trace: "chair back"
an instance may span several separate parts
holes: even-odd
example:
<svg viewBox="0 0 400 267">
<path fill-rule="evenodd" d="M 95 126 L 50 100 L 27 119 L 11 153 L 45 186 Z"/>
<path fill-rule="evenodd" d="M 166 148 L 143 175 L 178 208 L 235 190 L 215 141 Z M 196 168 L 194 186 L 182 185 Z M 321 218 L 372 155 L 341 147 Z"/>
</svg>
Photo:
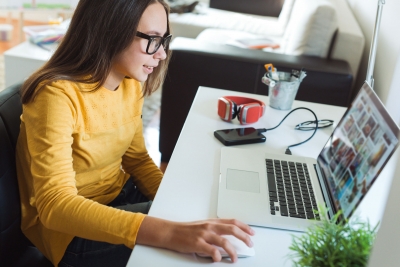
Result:
<svg viewBox="0 0 400 267">
<path fill-rule="evenodd" d="M 22 113 L 22 105 L 20 99 L 19 89 L 21 88 L 21 84 L 16 84 L 0 92 L 0 266 L 53 266 L 43 255 L 25 236 L 21 230 L 21 210 L 15 159 L 15 152 L 20 126 L 20 117 Z"/>
</svg>

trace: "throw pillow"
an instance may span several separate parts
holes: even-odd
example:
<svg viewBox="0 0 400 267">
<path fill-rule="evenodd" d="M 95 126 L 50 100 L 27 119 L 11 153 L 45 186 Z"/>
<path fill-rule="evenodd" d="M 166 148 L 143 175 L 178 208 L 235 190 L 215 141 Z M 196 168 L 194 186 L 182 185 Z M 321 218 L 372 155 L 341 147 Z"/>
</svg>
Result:
<svg viewBox="0 0 400 267">
<path fill-rule="evenodd" d="M 330 0 L 296 0 L 294 4 L 291 17 L 281 43 L 282 53 L 294 55 L 308 55 L 322 57 L 327 57 L 333 36 L 338 27 L 338 20 L 335 6 Z"/>
</svg>

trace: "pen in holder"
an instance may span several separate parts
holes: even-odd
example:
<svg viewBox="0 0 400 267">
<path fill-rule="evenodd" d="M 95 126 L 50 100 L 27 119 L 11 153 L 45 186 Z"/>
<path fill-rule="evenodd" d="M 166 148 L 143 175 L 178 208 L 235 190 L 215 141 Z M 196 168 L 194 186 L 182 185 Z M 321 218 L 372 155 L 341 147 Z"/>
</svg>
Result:
<svg viewBox="0 0 400 267">
<path fill-rule="evenodd" d="M 274 73 L 270 72 L 266 72 L 262 78 L 262 82 L 269 87 L 269 105 L 273 108 L 281 110 L 287 110 L 291 109 L 292 105 L 297 93 L 299 87 L 306 74 L 303 70 L 293 70 L 292 73 L 274 71 Z"/>
</svg>

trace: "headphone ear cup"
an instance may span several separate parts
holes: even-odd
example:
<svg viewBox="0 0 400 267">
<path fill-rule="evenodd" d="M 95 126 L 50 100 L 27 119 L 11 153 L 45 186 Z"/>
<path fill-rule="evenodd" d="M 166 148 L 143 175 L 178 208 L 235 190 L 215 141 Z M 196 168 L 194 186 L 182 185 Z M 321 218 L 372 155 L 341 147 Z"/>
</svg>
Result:
<svg viewBox="0 0 400 267">
<path fill-rule="evenodd" d="M 264 107 L 259 104 L 260 103 L 256 103 L 252 102 L 254 103 L 247 103 L 240 106 L 239 120 L 241 124 L 246 124 L 253 123 L 257 122 L 260 117 L 261 117 L 263 113 Z"/>
<path fill-rule="evenodd" d="M 225 121 L 231 121 L 232 119 L 232 115 L 234 114 L 234 110 L 233 107 L 234 103 L 232 103 L 232 101 L 224 97 L 220 97 L 218 100 L 218 114 L 221 119 Z"/>
</svg>

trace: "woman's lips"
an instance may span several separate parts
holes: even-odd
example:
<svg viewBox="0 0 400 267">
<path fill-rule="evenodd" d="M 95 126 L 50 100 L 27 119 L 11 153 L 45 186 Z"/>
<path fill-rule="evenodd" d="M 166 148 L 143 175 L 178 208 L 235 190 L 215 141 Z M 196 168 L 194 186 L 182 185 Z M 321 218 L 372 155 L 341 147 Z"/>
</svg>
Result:
<svg viewBox="0 0 400 267">
<path fill-rule="evenodd" d="M 155 67 L 148 66 L 144 65 L 145 72 L 148 74 L 152 73 Z"/>
</svg>

